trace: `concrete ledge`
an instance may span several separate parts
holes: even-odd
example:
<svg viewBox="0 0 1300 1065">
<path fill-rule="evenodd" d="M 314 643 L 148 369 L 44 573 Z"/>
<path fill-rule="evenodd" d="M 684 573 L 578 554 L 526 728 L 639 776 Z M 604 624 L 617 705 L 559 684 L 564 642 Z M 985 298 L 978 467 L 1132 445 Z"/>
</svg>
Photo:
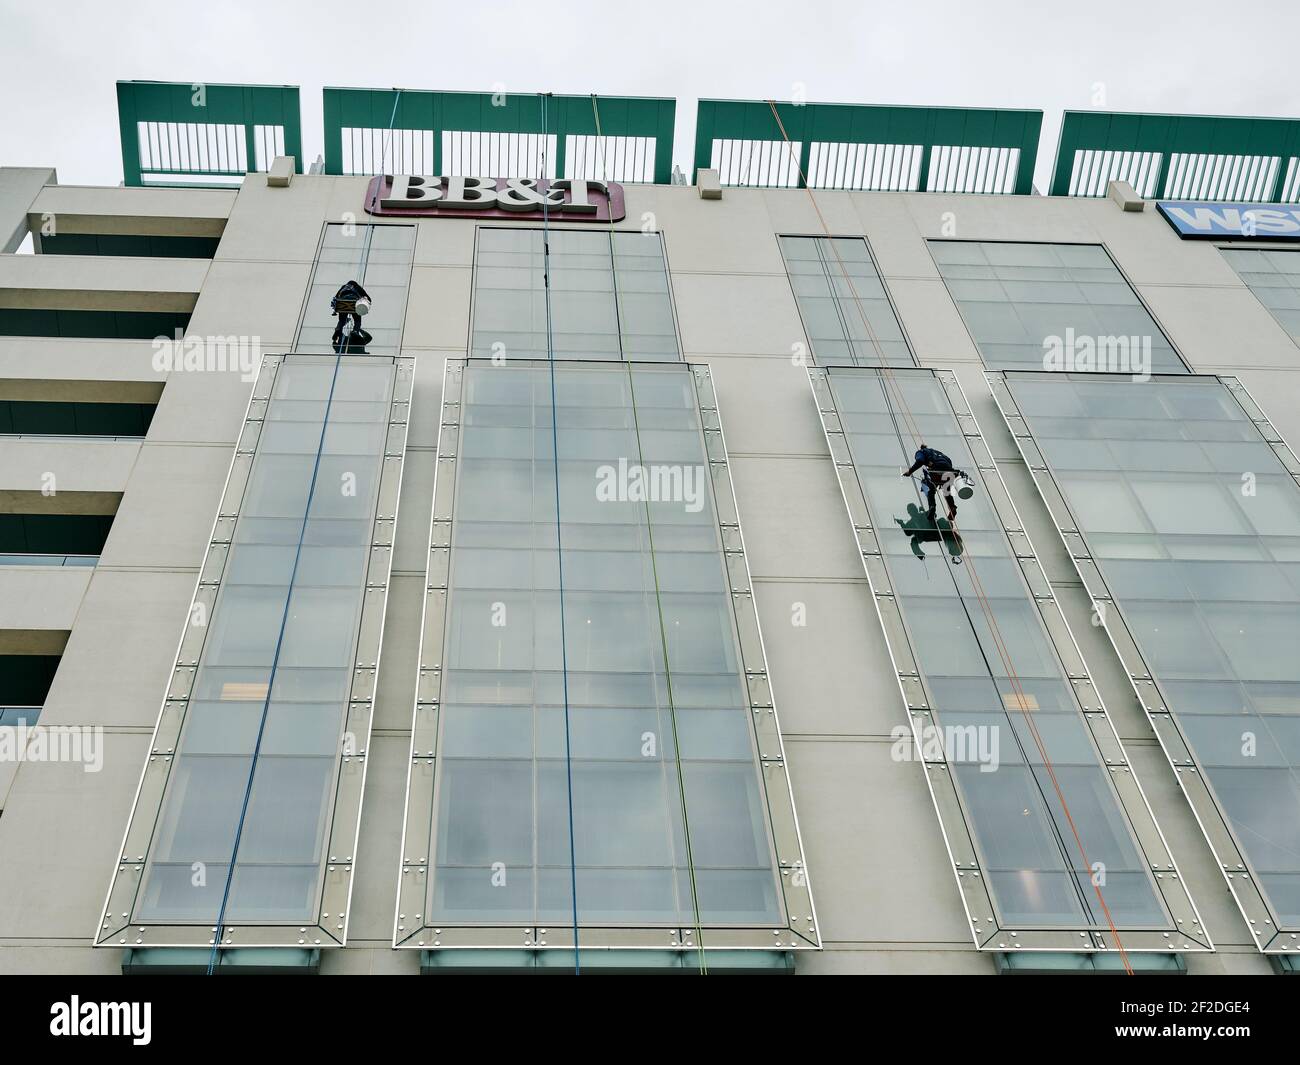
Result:
<svg viewBox="0 0 1300 1065">
<path fill-rule="evenodd" d="M 37 199 L 46 185 L 57 181 L 57 176 L 53 168 L 35 167 L 0 167 L 0 253 L 14 253 L 29 233 L 28 211 L 31 204 Z"/>
<path fill-rule="evenodd" d="M 94 256 L 81 255 L 0 255 L 0 306 L 18 308 L 177 312 L 192 312 L 212 261 L 201 259 Z"/>
<path fill-rule="evenodd" d="M 0 378 L 0 400 L 59 402 L 80 402 L 157 404 L 163 392 L 163 381 L 152 381 L 28 378 Z"/>
<path fill-rule="evenodd" d="M 94 566 L 70 566 L 2 565 L 0 569 L 0 630 L 20 634 L 2 641 L 9 653 L 46 653 L 61 641 L 66 643 L 95 570 Z M 38 639 L 36 633 L 47 634 Z"/>
<path fill-rule="evenodd" d="M 53 220 L 56 232 L 78 233 L 208 237 L 220 237 L 236 198 L 237 190 L 101 187 L 45 185 L 28 208 L 28 223 L 33 231 L 39 232 L 47 217 Z"/>
<path fill-rule="evenodd" d="M 1126 970 L 1122 959 L 1118 953 L 1049 952 L 993 953 L 996 972 L 1001 975 L 1053 975 L 1082 973 L 1125 974 Z M 1132 953 L 1128 955 L 1129 965 L 1135 974 L 1143 975 L 1156 974 L 1185 975 L 1187 971 L 1185 959 L 1178 953 Z"/>
</svg>

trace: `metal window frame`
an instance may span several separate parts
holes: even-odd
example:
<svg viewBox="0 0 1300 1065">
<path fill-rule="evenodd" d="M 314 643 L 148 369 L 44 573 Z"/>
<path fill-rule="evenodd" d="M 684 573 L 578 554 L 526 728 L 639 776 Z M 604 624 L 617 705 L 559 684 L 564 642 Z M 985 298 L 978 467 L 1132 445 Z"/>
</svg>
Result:
<svg viewBox="0 0 1300 1065">
<path fill-rule="evenodd" d="M 1174 924 L 1160 928 L 1123 930 L 1125 952 L 1213 952 L 1213 944 L 1142 788 L 1013 501 L 954 371 L 920 367 L 901 371 L 912 377 L 928 374 L 938 381 L 975 464 L 1024 581 L 1025 591 L 1038 609 L 1046 634 L 1098 754 L 1098 764 L 1108 767 L 1118 805 L 1132 831 L 1134 843 Z M 912 650 L 912 638 L 890 582 L 868 503 L 862 490 L 827 375 L 829 371 L 885 376 L 879 368 L 867 367 L 808 368 L 809 381 L 842 494 L 917 750 L 924 751 L 923 730 L 934 723 L 931 695 Z M 942 760 L 924 759 L 925 775 L 975 946 L 980 951 L 1047 951 L 1102 952 L 1114 949 L 1107 928 L 1000 925 L 970 825 L 945 754 Z"/>
<path fill-rule="evenodd" d="M 579 912 L 579 949 L 623 949 L 686 952 L 728 950 L 797 951 L 820 950 L 822 946 L 753 590 L 728 463 L 727 450 L 709 367 L 701 363 L 630 363 L 654 371 L 689 373 L 692 377 L 723 559 L 733 608 L 733 630 L 751 712 L 759 776 L 764 792 L 768 844 L 774 857 L 786 922 L 783 926 L 703 926 L 698 938 L 694 927 L 585 925 Z M 546 928 L 517 923 L 433 926 L 424 915 L 433 864 L 429 849 L 436 810 L 434 792 L 437 735 L 448 612 L 452 531 L 464 369 L 484 359 L 448 359 L 445 366 L 416 690 L 392 946 L 396 949 L 439 950 L 477 949 L 574 951 L 574 929 L 553 923 Z M 558 359 L 559 364 L 584 368 L 602 364 L 626 372 L 627 364 Z M 548 360 L 514 360 L 506 367 L 547 368 Z"/>
<path fill-rule="evenodd" d="M 780 251 L 780 240 L 787 237 L 799 239 L 838 240 L 844 239 L 861 240 L 865 245 L 869 257 L 912 359 L 915 367 L 920 365 L 909 331 L 895 302 L 890 287 L 871 246 L 870 239 L 864 234 L 830 234 L 829 239 L 825 233 L 777 233 L 776 237 Z M 795 291 L 787 260 L 782 251 L 782 262 L 800 320 L 810 359 L 810 365 L 817 366 L 816 356 L 803 314 L 798 295 Z M 832 282 L 835 277 L 828 272 L 827 279 Z M 846 335 L 846 342 L 850 342 Z"/>
<path fill-rule="evenodd" d="M 1006 371 L 984 371 L 991 392 L 1087 594 L 1097 609 L 1101 622 L 1222 874 L 1259 950 L 1266 955 L 1300 952 L 1300 926 L 1282 928 L 1256 883 L 1253 868 L 1238 845 L 1227 818 L 1214 797 L 1157 679 L 1144 659 L 1124 617 L 1070 511 L 1069 507 L 1005 380 Z M 1300 488 L 1300 461 L 1242 384 L 1231 375 L 1203 374 L 1191 378 L 1218 381 L 1239 406 Z M 1184 375 L 1152 375 L 1152 381 L 1186 382 Z M 1128 375 L 1088 375 L 1094 376 L 1128 379 Z"/>
<path fill-rule="evenodd" d="M 946 277 L 934 256 L 930 245 L 938 243 L 989 244 L 1009 244 L 1078 247 L 1098 247 L 1103 250 L 1121 278 L 1146 312 L 1170 348 L 1185 368 L 1188 376 L 1194 376 L 1196 372 L 1172 338 L 1169 332 L 1124 269 L 1105 241 L 1018 240 L 1006 238 L 987 239 L 947 237 L 926 237 L 925 242 L 932 261 L 949 297 L 957 311 L 973 347 L 983 363 L 985 359 L 982 349 L 971 331 L 960 302 L 952 293 Z"/>
<path fill-rule="evenodd" d="M 1020 153 L 1012 195 L 1030 195 L 1043 114 L 1037 110 L 788 102 L 774 104 L 790 141 L 800 143 L 798 166 L 805 178 L 797 178 L 797 187 L 804 187 L 813 142 L 859 145 L 922 145 L 918 191 L 926 192 L 929 181 L 933 147 L 1018 148 Z M 700 99 L 697 106 L 693 182 L 701 169 L 710 167 L 714 140 L 769 141 L 784 143 L 767 100 Z"/>
<path fill-rule="evenodd" d="M 1212 116 L 1066 110 L 1063 115 L 1050 191 L 1052 196 L 1069 196 L 1075 151 L 1160 153 L 1154 198 L 1165 199 L 1170 159 L 1174 154 L 1216 156 L 1277 156 L 1281 160 L 1267 202 L 1280 202 L 1290 160 L 1300 156 L 1300 119 Z"/>
<path fill-rule="evenodd" d="M 220 948 L 259 947 L 337 947 L 346 945 L 353 880 L 384 625 L 414 373 L 414 359 L 374 355 L 395 365 L 394 384 L 357 640 L 352 666 L 353 680 L 340 734 L 353 733 L 358 739 L 356 754 L 338 753 L 331 797 L 326 859 L 321 863 L 318 918 L 314 925 L 280 922 L 242 922 L 226 925 Z M 212 614 L 277 372 L 287 355 L 264 356 L 250 398 L 178 646 L 174 665 L 133 802 L 93 945 L 97 947 L 212 947 L 215 921 L 168 924 L 132 922 L 139 892 L 188 706 L 188 699 L 212 619 Z M 191 622 L 195 605 L 202 603 L 209 623 L 196 627 Z M 330 355 L 292 354 L 293 359 L 332 359 Z"/>
<path fill-rule="evenodd" d="M 341 134 L 344 127 L 430 131 L 433 135 L 433 174 L 442 173 L 442 132 L 449 131 L 492 133 L 548 134 L 556 136 L 555 168 L 557 175 L 565 175 L 567 134 L 596 136 L 593 98 L 600 109 L 601 131 L 606 136 L 648 137 L 656 141 L 653 184 L 670 184 L 676 103 L 675 98 L 546 94 L 546 131 L 542 131 L 542 94 L 440 91 L 407 89 L 389 89 L 324 87 L 323 108 L 325 174 L 344 175 Z"/>
<path fill-rule="evenodd" d="M 204 187 L 198 182 L 148 181 L 150 174 L 230 177 L 253 171 L 257 157 L 255 126 L 278 126 L 284 129 L 284 152 L 295 160 L 295 172 L 303 173 L 299 87 L 244 84 L 214 84 L 127 80 L 116 83 L 124 184 L 130 187 L 158 187 L 176 183 L 184 187 Z M 242 125 L 248 170 L 170 169 L 163 171 L 145 170 L 141 167 L 138 122 L 179 123 L 201 125 Z M 202 88 L 205 95 L 205 105 L 198 109 L 191 103 L 193 94 Z M 215 187 L 233 187 L 225 183 L 214 182 Z"/>
<path fill-rule="evenodd" d="M 482 231 L 492 229 L 519 230 L 535 230 L 539 232 L 596 232 L 595 227 L 575 225 L 558 225 L 541 226 L 534 224 L 509 225 L 495 220 L 489 223 L 475 226 L 473 245 L 469 307 L 465 348 L 466 358 L 485 358 L 473 354 L 474 327 L 478 292 L 477 285 L 479 273 L 479 240 Z M 659 237 L 670 309 L 672 317 L 678 355 L 677 362 L 687 362 L 675 299 L 666 232 L 659 227 L 651 231 Z M 613 234 L 635 234 L 643 232 L 640 227 L 614 225 L 603 230 L 611 237 L 611 273 L 616 300 L 618 277 L 613 260 L 612 247 Z M 619 324 L 620 364 L 628 362 L 622 355 L 623 333 L 621 319 Z M 556 361 L 611 362 L 615 360 L 580 360 L 568 357 Z"/>
</svg>

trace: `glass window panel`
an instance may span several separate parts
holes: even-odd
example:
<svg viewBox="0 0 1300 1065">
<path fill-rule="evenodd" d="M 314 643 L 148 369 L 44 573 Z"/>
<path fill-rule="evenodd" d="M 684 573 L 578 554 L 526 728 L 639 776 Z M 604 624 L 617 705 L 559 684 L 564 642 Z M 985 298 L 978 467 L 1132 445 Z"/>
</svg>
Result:
<svg viewBox="0 0 1300 1065">
<path fill-rule="evenodd" d="M 378 466 L 385 445 L 396 365 L 390 359 L 289 356 L 280 364 L 195 677 L 134 916 L 141 921 L 207 924 L 240 921 L 314 923 L 342 742 L 341 730 L 352 676 L 377 498 Z M 200 862 L 207 881 L 185 886 Z"/>
<path fill-rule="evenodd" d="M 1225 386 L 1216 378 L 1158 379 L 1145 383 L 1060 376 L 1050 381 L 1009 373 L 1006 381 L 1088 543 L 1124 618 L 1231 826 L 1238 845 L 1265 891 L 1281 893 L 1268 899 L 1280 927 L 1299 922 L 1293 885 L 1300 876 L 1300 792 L 1296 788 L 1300 710 L 1300 586 L 1291 577 L 1291 551 L 1300 538 L 1300 491 Z M 1146 553 L 1125 558 L 1110 549 L 1106 536 L 1116 511 L 1089 499 L 1099 489 L 1091 479 L 1056 472 L 1079 454 L 1103 447 L 1123 460 L 1110 464 L 1105 475 L 1114 499 L 1136 499 L 1151 528 Z M 1133 425 L 1142 425 L 1164 442 L 1158 447 L 1133 446 Z M 1256 493 L 1243 492 L 1242 469 L 1254 472 Z M 1238 448 L 1248 466 L 1224 458 L 1225 448 Z"/>
<path fill-rule="evenodd" d="M 1129 373 L 1181 373 L 1187 371 L 1149 313 L 1101 246 L 1002 242 L 929 241 L 933 257 L 987 366 L 996 369 L 1026 368 L 1094 370 Z M 1048 353 L 1065 354 L 1067 366 L 1048 364 Z"/>
<path fill-rule="evenodd" d="M 465 374 L 445 646 L 421 650 L 446 664 L 435 776 L 436 861 L 429 903 L 434 920 L 478 923 L 505 920 L 562 923 L 572 920 L 571 876 L 577 878 L 579 922 L 673 926 L 698 920 L 767 925 L 784 920 L 735 627 L 712 500 L 704 486 L 707 461 L 694 386 L 685 368 L 555 367 L 560 496 L 557 534 L 549 368 L 470 363 Z M 598 468 L 628 466 L 698 469 L 700 493 L 688 499 L 683 478 L 660 483 L 682 487 L 682 498 L 598 497 Z M 570 871 L 569 781 L 572 785 L 575 870 Z M 509 867 L 501 889 L 491 887 L 494 861 Z M 697 890 L 693 896 L 686 837 L 689 824 Z M 662 261 L 658 249 L 638 244 L 637 258 Z M 707 893 L 699 890 L 703 871 L 715 874 Z M 587 238 L 565 253 L 586 255 Z"/>
<path fill-rule="evenodd" d="M 916 365 L 864 238 L 780 237 L 779 239 L 814 361 L 820 365 Z"/>
<path fill-rule="evenodd" d="M 339 288 L 349 280 L 356 280 L 372 297 L 372 308 L 363 320 L 364 328 L 374 339 L 363 349 L 370 354 L 398 355 L 414 252 L 416 227 L 411 225 L 328 223 L 325 228 L 312 274 L 295 344 L 295 352 L 334 352 L 333 334 L 337 321 L 329 303 Z M 352 393 L 342 382 L 344 394 Z"/>
<path fill-rule="evenodd" d="M 1300 253 L 1292 251 L 1259 251 L 1246 249 L 1220 248 L 1220 252 L 1264 306 L 1268 308 L 1280 325 L 1295 341 L 1300 342 L 1300 314 L 1295 313 L 1300 306 Z"/>
<path fill-rule="evenodd" d="M 967 817 L 1004 927 L 1106 928 L 1107 922 L 1088 881 L 1077 876 L 1085 865 L 1045 765 L 1050 760 L 1091 861 L 1103 860 L 1112 872 L 1133 872 L 1104 897 L 1117 922 L 1126 927 L 1169 927 L 1170 919 L 1140 856 L 1130 826 L 997 515 L 982 492 L 958 505 L 962 543 L 934 527 L 919 509 L 915 488 L 899 480 L 899 468 L 913 458 L 898 436 L 881 373 L 837 366 L 827 373 L 857 478 L 877 529 L 897 524 L 905 536 L 884 541 L 886 567 L 935 716 L 947 759 L 953 766 Z M 948 453 L 957 467 L 981 477 L 938 379 L 928 371 L 891 371 L 927 443 Z M 1098 493 L 1086 503 L 1094 512 L 1111 514 L 1115 507 L 1110 483 L 1087 481 Z M 1142 518 L 1129 496 L 1123 496 L 1129 517 L 1111 523 L 1122 529 Z M 1079 403 L 1056 412 L 1081 413 Z M 979 590 L 972 579 L 978 565 Z"/>
<path fill-rule="evenodd" d="M 476 255 L 471 352 L 476 356 L 546 358 L 551 350 L 558 359 L 609 361 L 675 361 L 680 358 L 661 234 L 553 229 L 546 244 L 541 230 L 480 228 Z"/>
</svg>

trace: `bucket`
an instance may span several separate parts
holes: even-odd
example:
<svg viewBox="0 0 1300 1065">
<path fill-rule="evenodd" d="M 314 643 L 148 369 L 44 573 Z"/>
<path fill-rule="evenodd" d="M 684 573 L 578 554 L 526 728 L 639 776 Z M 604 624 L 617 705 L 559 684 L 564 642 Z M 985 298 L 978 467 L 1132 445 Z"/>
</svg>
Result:
<svg viewBox="0 0 1300 1065">
<path fill-rule="evenodd" d="M 963 475 L 958 478 L 958 486 L 956 491 L 957 497 L 963 500 L 968 500 L 972 498 L 974 494 L 974 482 L 969 476 Z"/>
</svg>

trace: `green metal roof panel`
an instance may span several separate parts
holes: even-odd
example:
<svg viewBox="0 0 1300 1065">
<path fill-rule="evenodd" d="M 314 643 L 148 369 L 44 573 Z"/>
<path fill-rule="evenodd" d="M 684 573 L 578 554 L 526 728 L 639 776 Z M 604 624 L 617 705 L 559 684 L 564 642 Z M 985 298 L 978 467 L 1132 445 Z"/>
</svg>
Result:
<svg viewBox="0 0 1300 1065">
<path fill-rule="evenodd" d="M 301 124 L 298 87 L 139 81 L 119 81 L 116 86 L 125 185 L 168 183 L 167 178 L 233 178 L 256 168 L 260 149 L 265 167 L 272 161 L 266 157 L 272 149 L 294 157 L 297 171 L 302 172 Z M 259 142 L 258 129 L 266 131 Z"/>
<path fill-rule="evenodd" d="M 1017 194 L 1030 194 L 1043 112 L 1027 110 L 777 102 L 775 108 L 790 142 L 800 144 L 800 171 L 808 176 L 811 144 L 890 145 L 920 145 L 919 189 L 928 188 L 934 148 L 1015 149 L 1019 152 L 1012 191 Z M 710 167 L 714 141 L 784 141 L 769 101 L 700 100 L 698 104 L 694 169 Z"/>
<path fill-rule="evenodd" d="M 349 128 L 380 130 L 397 129 L 432 133 L 433 173 L 442 174 L 442 132 L 449 131 L 509 134 L 548 134 L 556 136 L 556 173 L 565 174 L 567 136 L 597 136 L 597 112 L 602 136 L 654 139 L 655 147 L 653 182 L 665 184 L 670 182 L 676 101 L 671 98 L 546 95 L 544 116 L 542 94 L 495 93 L 325 87 L 323 100 L 326 174 L 344 175 L 343 130 Z"/>
<path fill-rule="evenodd" d="M 1077 152 L 1159 153 L 1158 171 L 1153 177 L 1153 195 L 1166 195 L 1170 178 L 1169 157 L 1175 154 L 1233 157 L 1277 157 L 1283 165 L 1300 155 L 1300 119 L 1067 111 L 1063 118 L 1051 190 L 1052 195 L 1069 195 Z M 1275 203 L 1280 196 L 1286 166 L 1278 166 L 1266 198 Z"/>
</svg>

